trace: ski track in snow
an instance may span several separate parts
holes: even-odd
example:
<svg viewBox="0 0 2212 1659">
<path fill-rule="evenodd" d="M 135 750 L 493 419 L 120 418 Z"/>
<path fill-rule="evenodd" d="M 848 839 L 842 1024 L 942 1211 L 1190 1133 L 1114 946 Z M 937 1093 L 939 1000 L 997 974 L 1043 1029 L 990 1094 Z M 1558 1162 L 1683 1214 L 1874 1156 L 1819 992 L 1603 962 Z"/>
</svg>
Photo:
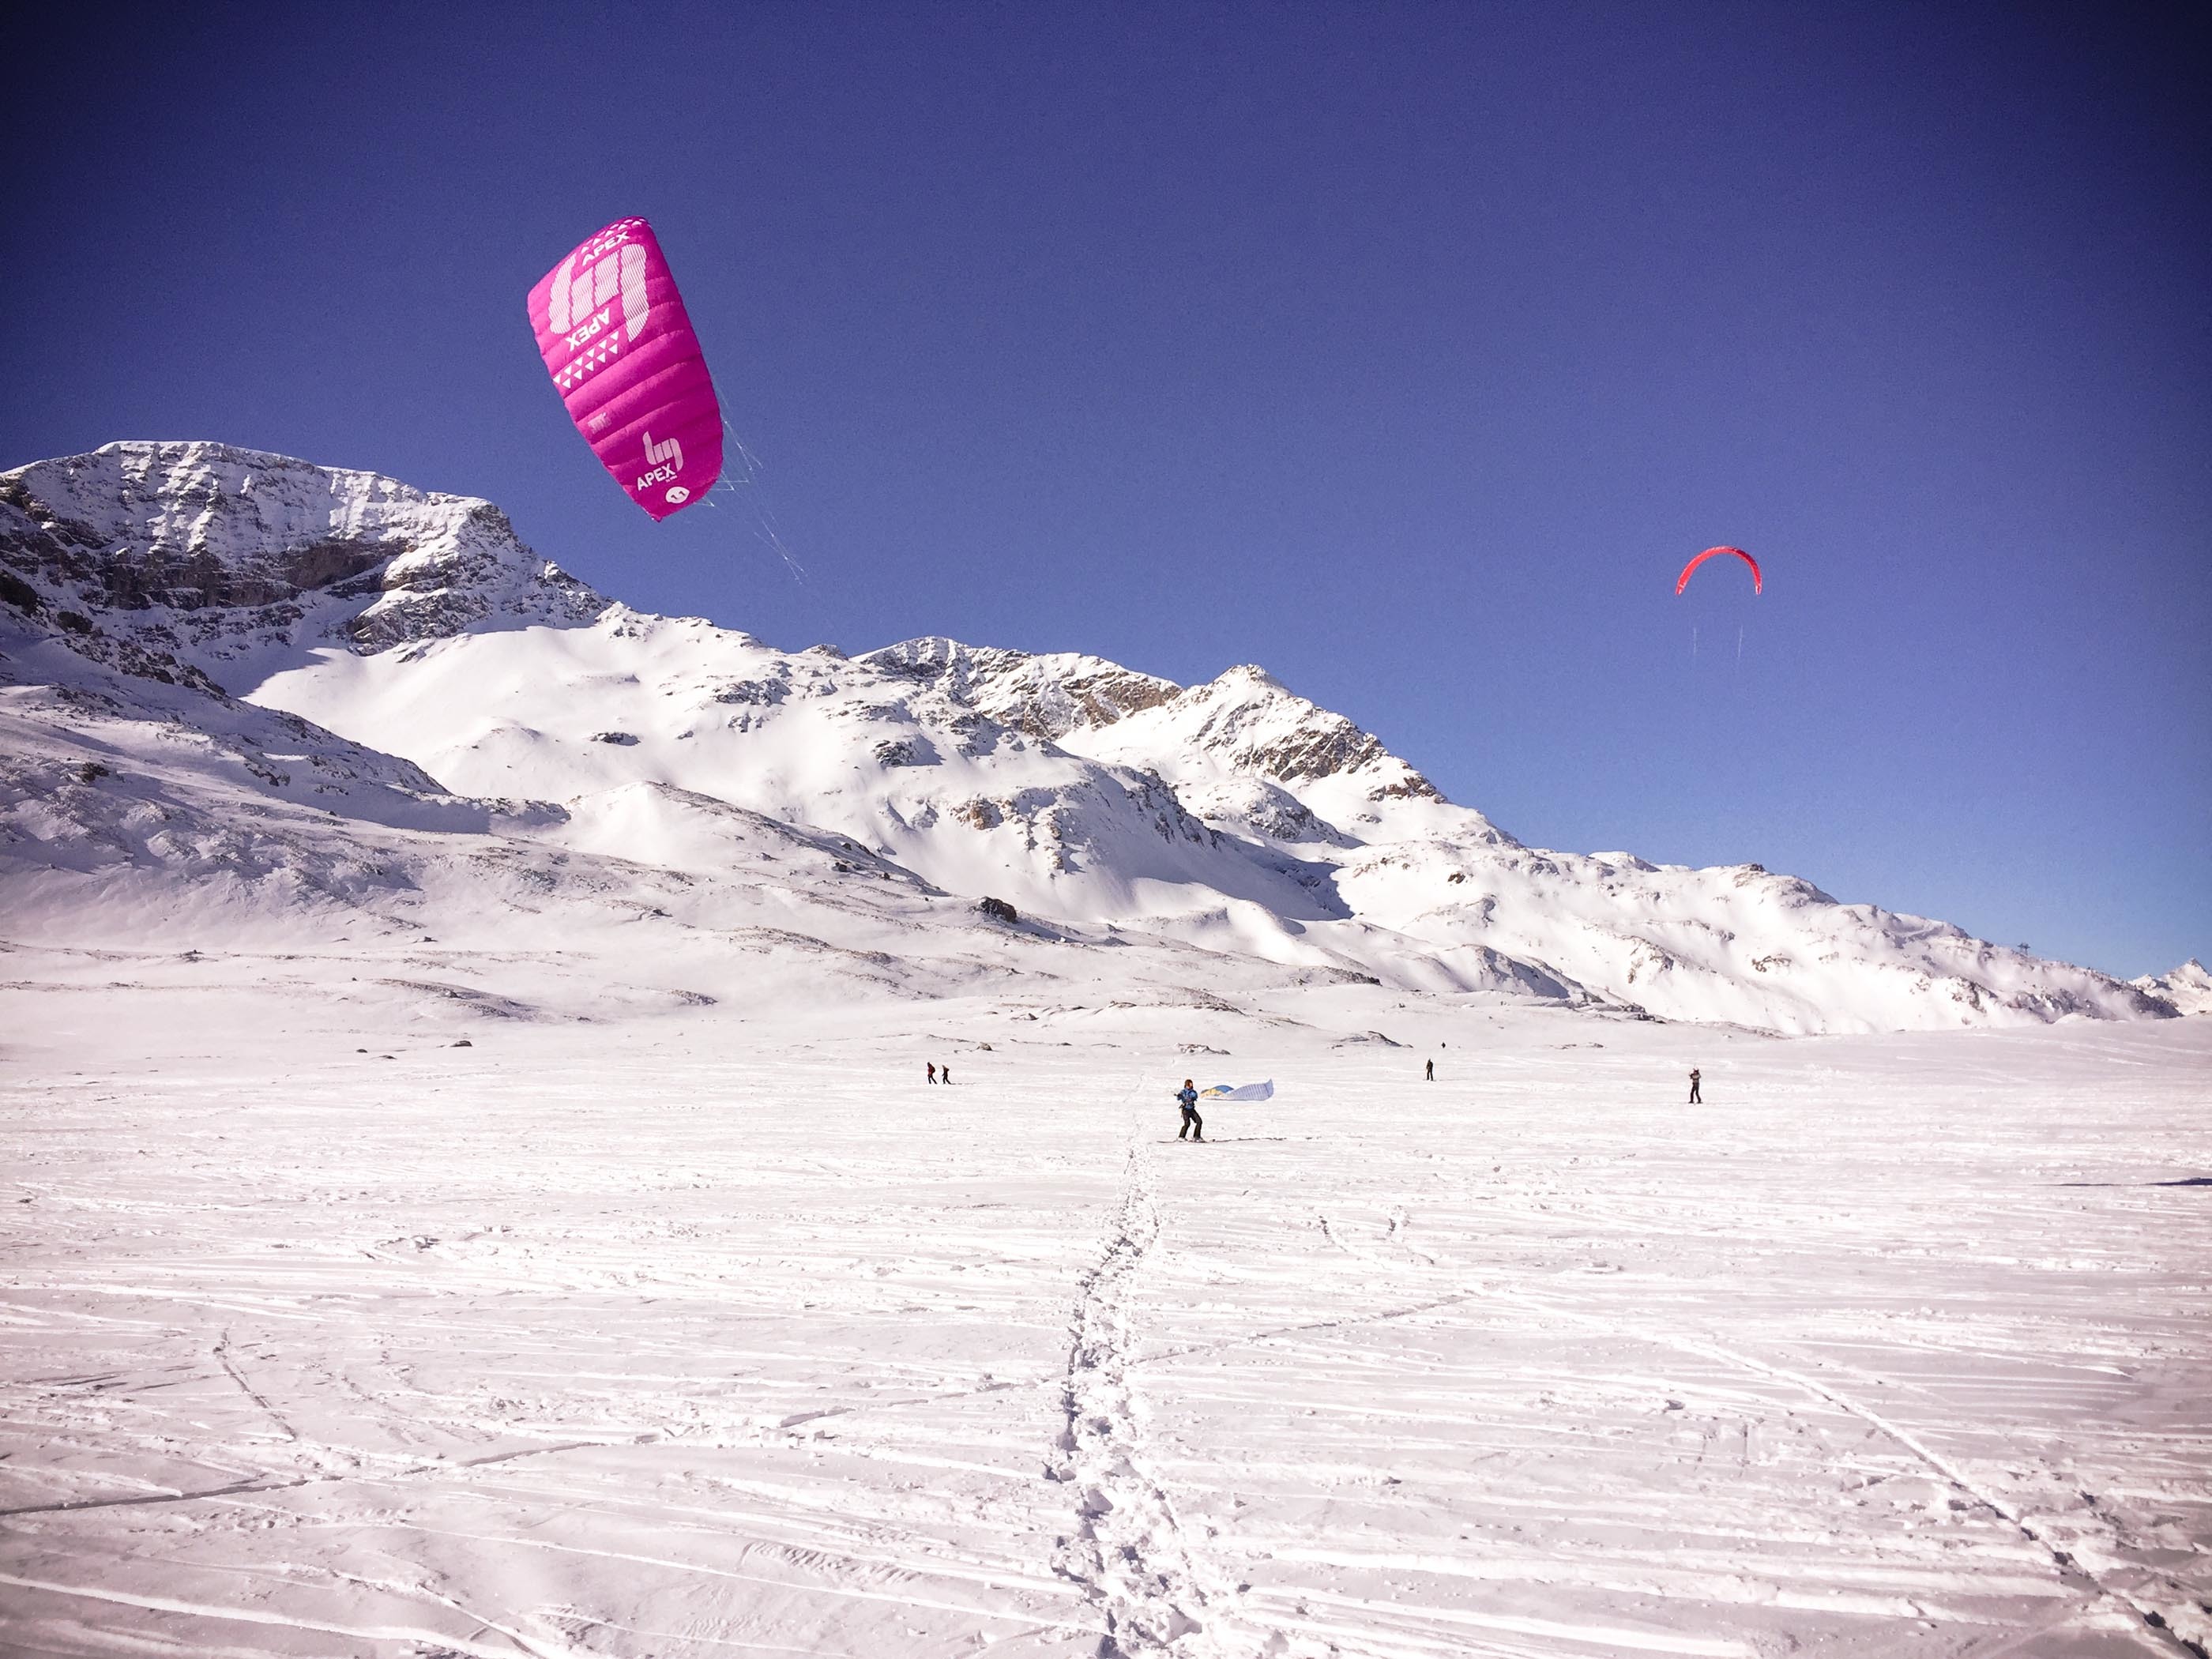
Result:
<svg viewBox="0 0 2212 1659">
<path fill-rule="evenodd" d="M 1127 1182 L 1097 1263 L 1085 1276 L 1072 1325 L 1068 1366 L 1063 1396 L 1066 1425 L 1054 1477 L 1076 1491 L 1077 1529 L 1056 1553 L 1055 1569 L 1082 1585 L 1107 1620 L 1100 1659 L 1132 1659 L 1172 1651 L 1194 1657 L 1257 1650 L 1242 1640 L 1230 1609 L 1234 1594 L 1201 1568 L 1202 1553 L 1179 1518 L 1172 1496 L 1152 1472 L 1144 1443 L 1147 1414 L 1134 1374 L 1138 1355 L 1136 1283 L 1162 1232 L 1144 1128 L 1134 1129 L 1126 1158 Z"/>
<path fill-rule="evenodd" d="M 1632 1334 L 1638 1340 L 1722 1361 L 1791 1386 L 1860 1419 L 1911 1452 L 1961 1494 L 2008 1522 L 2050 1553 L 2055 1564 L 2079 1579 L 2090 1596 L 2124 1610 L 2152 1631 L 2166 1634 L 2173 1624 L 2165 1612 L 2135 1595 L 2112 1590 L 2081 1569 L 2073 1554 L 2048 1541 L 2030 1520 L 1911 1432 L 1836 1386 L 1721 1345 L 1680 1334 L 1656 1333 L 1622 1325 L 1616 1318 L 1599 1318 L 1499 1285 L 1477 1285 L 1468 1294 L 1510 1302 L 1594 1329 Z M 1407 1218 L 1401 1212 L 1389 1217 L 1383 1246 L 1403 1253 L 1423 1270 L 1437 1271 L 1437 1261 L 1407 1243 L 1403 1231 Z M 1364 1254 L 1342 1241 L 1322 1216 L 1320 1225 L 1334 1244 L 1354 1255 Z M 2111 1545 L 2124 1547 L 2129 1543 L 2101 1513 L 2095 1517 L 2112 1529 Z M 2176 1645 L 2202 1656 L 2203 1647 L 2185 1640 Z M 1405 1266 L 1382 1255 L 1374 1257 L 1382 1266 Z M 2175 1595 L 2187 1594 L 2177 1583 L 2164 1587 Z"/>
<path fill-rule="evenodd" d="M 1375 1056 L 1201 1010 L 1028 1022 L 985 1003 L 759 1020 L 714 1012 L 565 1029 L 436 1009 L 398 1029 L 363 1030 L 307 992 L 153 999 L 107 963 L 73 1001 L 18 987 L 6 1008 L 44 1010 L 35 1043 L 0 1049 L 8 1182 L 0 1200 L 0 1651 L 66 1655 L 710 1656 L 781 1654 L 1318 1659 L 1592 1659 L 1608 1655 L 1973 1659 L 2179 1655 L 2212 1626 L 2212 1435 L 2203 1351 L 2212 1221 L 2212 1148 L 2201 1104 L 2212 1038 L 2180 1027 L 1782 1042 L 1666 1027 L 1597 1027 L 1551 1012 L 1405 1012 L 1394 1034 L 1449 1061 L 1424 1085 L 1418 1047 Z M 1205 1146 L 1173 1145 L 1172 1044 L 1203 1040 L 1281 1090 L 1271 1103 L 1210 1110 Z M 1694 1057 L 1712 1103 L 1688 1113 L 1676 1091 Z M 957 1087 L 921 1086 L 924 1059 L 952 1060 Z"/>
</svg>

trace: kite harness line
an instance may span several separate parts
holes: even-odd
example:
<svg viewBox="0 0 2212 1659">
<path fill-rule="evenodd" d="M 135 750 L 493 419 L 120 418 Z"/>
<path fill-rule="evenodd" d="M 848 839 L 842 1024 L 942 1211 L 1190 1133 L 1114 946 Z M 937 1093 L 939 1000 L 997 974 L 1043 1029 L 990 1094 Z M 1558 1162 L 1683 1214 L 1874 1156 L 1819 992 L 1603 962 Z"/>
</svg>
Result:
<svg viewBox="0 0 2212 1659">
<path fill-rule="evenodd" d="M 1717 556 L 1729 555 L 1741 559 L 1751 570 L 1756 596 L 1763 592 L 1763 578 L 1758 562 L 1745 550 L 1729 545 L 1717 545 L 1705 550 L 1691 559 L 1680 574 L 1674 589 L 1677 598 L 1684 592 L 1693 574 L 1700 565 Z M 1735 668 L 1741 671 L 1744 632 L 1740 625 L 1735 658 Z M 1698 657 L 1698 629 L 1693 623 L 1692 648 L 1693 664 Z"/>
<path fill-rule="evenodd" d="M 722 421 L 727 451 L 734 459 L 735 465 L 726 470 L 704 500 L 710 508 L 720 505 L 715 497 L 726 494 L 734 503 L 740 502 L 751 512 L 753 536 L 780 557 L 794 582 L 804 586 L 809 579 L 806 572 L 786 544 L 764 500 L 759 482 L 765 470 L 757 456 L 744 444 L 725 416 Z"/>
</svg>

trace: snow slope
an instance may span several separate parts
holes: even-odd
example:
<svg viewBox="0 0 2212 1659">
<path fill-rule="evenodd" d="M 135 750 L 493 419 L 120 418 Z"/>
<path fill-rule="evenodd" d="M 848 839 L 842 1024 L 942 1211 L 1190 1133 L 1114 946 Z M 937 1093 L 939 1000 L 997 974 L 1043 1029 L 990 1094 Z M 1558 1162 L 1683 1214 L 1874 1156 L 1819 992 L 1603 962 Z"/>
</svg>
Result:
<svg viewBox="0 0 2212 1659">
<path fill-rule="evenodd" d="M 1973 939 L 1945 924 L 1835 901 L 1807 883 L 1748 866 L 1705 871 L 1525 848 L 1473 809 L 1455 805 L 1375 738 L 1247 665 L 1188 689 L 1090 656 L 1042 656 L 916 639 L 850 660 L 830 647 L 789 653 L 698 619 L 651 617 L 606 600 L 529 553 L 489 503 L 416 491 L 387 479 L 207 444 L 125 444 L 0 475 L 0 538 L 13 677 L 26 688 L 160 676 L 228 711 L 248 706 L 302 718 L 345 754 L 403 757 L 416 797 L 471 801 L 481 832 L 656 867 L 679 844 L 690 877 L 736 881 L 744 866 L 700 853 L 720 832 L 667 820 L 731 809 L 866 855 L 944 895 L 999 897 L 1059 926 L 1446 995 L 1497 992 L 1794 1032 L 2041 1024 L 2070 1014 L 2141 1019 L 2174 1012 L 2165 995 Z M 100 893 L 18 816 L 9 871 L 65 910 Z M 65 734 L 68 719 L 48 701 L 49 732 Z"/>
</svg>

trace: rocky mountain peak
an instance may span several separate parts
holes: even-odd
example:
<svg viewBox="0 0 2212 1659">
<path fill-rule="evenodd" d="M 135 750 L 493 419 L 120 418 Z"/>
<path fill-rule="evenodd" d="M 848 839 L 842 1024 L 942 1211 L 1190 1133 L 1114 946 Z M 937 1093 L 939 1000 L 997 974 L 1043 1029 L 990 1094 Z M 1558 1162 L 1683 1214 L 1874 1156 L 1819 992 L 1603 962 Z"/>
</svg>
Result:
<svg viewBox="0 0 2212 1659">
<path fill-rule="evenodd" d="M 2164 975 L 2146 975 L 2130 981 L 2135 987 L 2169 1005 L 2181 1013 L 2192 1015 L 2212 1014 L 2212 974 L 2199 959 L 2192 957 Z"/>
<path fill-rule="evenodd" d="M 100 618 L 96 627 L 61 626 L 88 644 L 97 631 L 163 656 L 218 659 L 234 653 L 242 640 L 287 634 L 310 619 L 362 651 L 447 633 L 501 609 L 577 618 L 598 613 L 606 601 L 527 549 L 498 507 L 480 499 L 422 491 L 389 478 L 210 442 L 114 442 L 93 452 L 0 472 L 0 567 L 12 580 L 6 597 L 32 617 Z"/>
<path fill-rule="evenodd" d="M 1108 726 L 1137 711 L 1158 706 L 1180 692 L 1176 684 L 1089 654 L 1030 653 L 1012 649 L 974 647 L 941 636 L 910 640 L 868 653 L 858 660 L 930 685 L 953 703 L 1030 736 L 1057 741 L 1079 730 Z"/>
<path fill-rule="evenodd" d="M 1287 691 L 1287 688 L 1265 668 L 1256 664 L 1235 665 L 1217 677 L 1216 684 L 1246 684 L 1256 690 Z"/>
<path fill-rule="evenodd" d="M 1371 770 L 1377 797 L 1443 798 L 1428 781 L 1354 723 L 1291 692 L 1263 667 L 1250 664 L 1234 665 L 1208 683 L 1188 688 L 1096 656 L 975 647 L 940 636 L 902 641 L 858 659 L 886 672 L 928 684 L 953 704 L 1032 736 L 1060 742 L 1143 715 L 1147 733 L 1156 727 L 1172 732 L 1176 742 L 1211 752 L 1232 769 L 1286 783 Z"/>
<path fill-rule="evenodd" d="M 1178 693 L 1167 713 L 1188 745 L 1217 754 L 1234 768 L 1288 785 L 1360 774 L 1369 783 L 1370 799 L 1418 798 L 1441 800 L 1443 797 L 1427 780 L 1352 720 L 1291 691 L 1267 671 L 1255 665 L 1239 665 L 1207 683 Z"/>
</svg>

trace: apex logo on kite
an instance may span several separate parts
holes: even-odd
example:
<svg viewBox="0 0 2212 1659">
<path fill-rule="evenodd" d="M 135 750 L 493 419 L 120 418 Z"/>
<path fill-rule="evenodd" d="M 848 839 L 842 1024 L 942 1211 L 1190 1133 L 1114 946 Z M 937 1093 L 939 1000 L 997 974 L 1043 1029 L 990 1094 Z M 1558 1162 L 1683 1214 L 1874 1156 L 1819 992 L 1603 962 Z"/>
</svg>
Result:
<svg viewBox="0 0 2212 1659">
<path fill-rule="evenodd" d="M 574 330 L 564 337 L 572 349 L 580 347 L 606 327 L 611 318 L 611 307 L 600 311 L 586 324 Z"/>
<path fill-rule="evenodd" d="M 627 337 L 634 340 L 643 329 L 651 307 L 646 284 L 647 256 L 643 246 L 626 241 L 579 270 L 580 255 L 572 253 L 553 273 L 549 296 L 549 323 L 553 332 L 565 337 L 573 350 L 606 328 L 612 319 L 612 302 L 619 296 Z"/>
<path fill-rule="evenodd" d="M 644 433 L 645 458 L 649 470 L 637 479 L 635 489 L 641 491 L 656 483 L 673 483 L 684 465 L 679 440 L 671 438 L 657 444 L 652 440 L 649 429 Z M 681 496 L 672 491 L 667 499 L 678 501 L 688 498 L 688 490 Z"/>
</svg>

